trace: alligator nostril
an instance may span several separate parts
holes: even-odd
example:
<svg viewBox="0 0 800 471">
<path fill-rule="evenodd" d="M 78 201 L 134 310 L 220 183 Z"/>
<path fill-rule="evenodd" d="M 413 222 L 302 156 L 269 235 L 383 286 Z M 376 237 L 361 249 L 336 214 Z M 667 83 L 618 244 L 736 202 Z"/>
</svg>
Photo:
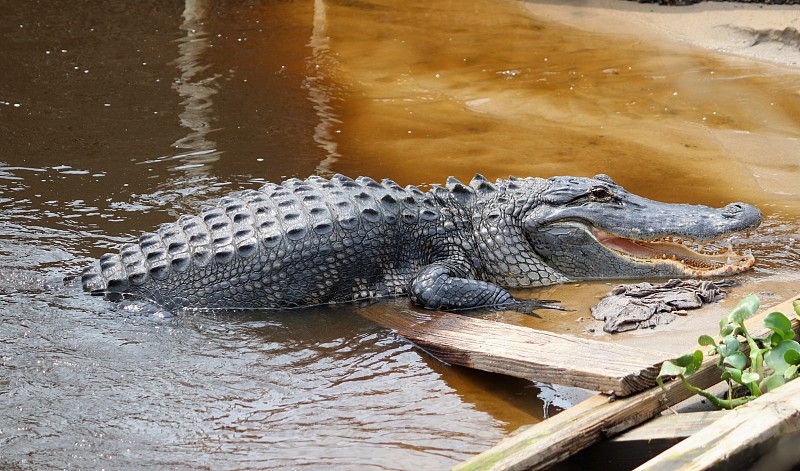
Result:
<svg viewBox="0 0 800 471">
<path fill-rule="evenodd" d="M 722 209 L 722 213 L 723 217 L 731 218 L 736 217 L 746 210 L 745 204 L 736 202 L 738 203 L 732 203 L 726 206 Z"/>
</svg>

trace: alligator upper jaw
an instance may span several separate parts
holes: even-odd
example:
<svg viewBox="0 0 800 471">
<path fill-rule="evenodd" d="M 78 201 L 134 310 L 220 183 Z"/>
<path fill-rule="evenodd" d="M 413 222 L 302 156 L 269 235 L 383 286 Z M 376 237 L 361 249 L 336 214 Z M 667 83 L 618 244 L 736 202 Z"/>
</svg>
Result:
<svg viewBox="0 0 800 471">
<path fill-rule="evenodd" d="M 681 239 L 635 240 L 626 238 L 608 233 L 593 227 L 590 232 L 600 245 L 622 256 L 640 263 L 662 263 L 674 265 L 687 275 L 697 277 L 720 276 L 730 275 L 746 271 L 754 264 L 755 260 L 749 250 L 743 253 L 737 252 L 729 248 L 713 253 L 698 252 L 686 246 Z"/>
</svg>

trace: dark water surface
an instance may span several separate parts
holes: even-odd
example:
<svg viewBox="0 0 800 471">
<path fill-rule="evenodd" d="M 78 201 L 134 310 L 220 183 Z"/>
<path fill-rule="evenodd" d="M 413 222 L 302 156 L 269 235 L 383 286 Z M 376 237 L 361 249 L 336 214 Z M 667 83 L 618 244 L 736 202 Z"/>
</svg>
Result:
<svg viewBox="0 0 800 471">
<path fill-rule="evenodd" d="M 733 62 L 697 51 L 588 34 L 535 20 L 536 3 L 362 0 L 126 2 L 0 1 L 0 432 L 0 469 L 287 469 L 444 469 L 492 445 L 520 425 L 537 421 L 576 400 L 571 391 L 445 366 L 358 314 L 360 309 L 406 309 L 407 300 L 280 313 L 188 314 L 169 319 L 60 287 L 58 281 L 116 245 L 230 191 L 288 178 L 337 172 L 414 183 L 441 182 L 448 174 L 468 179 L 476 171 L 490 176 L 608 173 L 635 192 L 657 199 L 719 205 L 740 199 L 761 205 L 767 217 L 764 228 L 738 244 L 751 245 L 760 263 L 740 288 L 778 298 L 797 292 L 799 192 L 800 74 L 764 65 Z M 544 314 L 541 319 L 497 315 L 502 319 L 584 335 L 587 325 L 576 322 L 607 284 L 593 283 L 543 289 L 526 295 L 556 296 L 576 311 Z"/>
</svg>

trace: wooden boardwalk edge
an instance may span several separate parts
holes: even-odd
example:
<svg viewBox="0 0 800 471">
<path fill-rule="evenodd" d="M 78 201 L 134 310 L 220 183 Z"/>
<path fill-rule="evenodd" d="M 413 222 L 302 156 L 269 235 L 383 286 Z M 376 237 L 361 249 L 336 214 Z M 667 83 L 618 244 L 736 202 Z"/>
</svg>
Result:
<svg viewBox="0 0 800 471">
<path fill-rule="evenodd" d="M 624 432 L 612 438 L 608 442 L 617 446 L 628 443 L 645 442 L 650 442 L 658 440 L 680 440 L 691 436 L 701 429 L 715 422 L 727 414 L 726 410 L 704 410 L 704 411 L 676 413 L 661 415 L 639 426 Z"/>
<path fill-rule="evenodd" d="M 454 467 L 453 470 L 504 470 L 543 469 L 562 461 L 583 449 L 603 439 L 608 438 L 650 419 L 665 409 L 692 396 L 679 380 L 666 383 L 666 392 L 657 386 L 629 397 L 613 399 L 602 395 L 594 396 L 554 416 L 502 441 L 494 447 Z M 699 371 L 692 376 L 691 381 L 696 387 L 707 388 L 721 381 L 719 371 L 716 367 L 714 358 L 706 358 Z M 792 302 L 796 297 L 765 310 L 747 321 L 749 329 L 755 334 L 760 333 L 763 319 L 768 313 L 775 311 L 793 313 Z M 798 321 L 794 318 L 793 327 L 798 331 Z"/>
<path fill-rule="evenodd" d="M 743 464 L 758 458 L 757 454 L 762 446 L 782 434 L 800 431 L 800 381 L 794 380 L 779 388 L 727 413 L 721 418 L 692 435 L 692 439 L 680 442 L 639 467 L 635 471 L 700 470 L 718 469 L 728 462 Z"/>
<path fill-rule="evenodd" d="M 720 410 L 706 410 L 702 411 L 660 415 L 651 420 L 607 440 L 603 440 L 583 450 L 555 467 L 560 470 L 573 471 L 591 469 L 604 469 L 612 466 L 616 469 L 633 469 L 715 422 L 729 412 Z"/>
<path fill-rule="evenodd" d="M 388 314 L 372 311 L 361 314 L 416 344 L 435 357 L 447 363 L 548 383 L 579 387 L 618 396 L 626 396 L 653 386 L 662 362 L 673 355 L 567 335 L 554 333 L 446 312 L 421 313 L 407 310 Z"/>
</svg>

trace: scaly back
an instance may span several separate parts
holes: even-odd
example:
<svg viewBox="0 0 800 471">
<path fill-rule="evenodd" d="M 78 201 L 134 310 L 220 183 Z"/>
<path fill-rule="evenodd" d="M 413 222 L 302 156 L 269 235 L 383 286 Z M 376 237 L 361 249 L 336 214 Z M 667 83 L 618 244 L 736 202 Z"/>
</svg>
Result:
<svg viewBox="0 0 800 471">
<path fill-rule="evenodd" d="M 388 179 L 379 183 L 363 176 L 355 180 L 338 175 L 329 180 L 313 176 L 305 180 L 292 179 L 279 184 L 266 184 L 261 189 L 235 193 L 201 209 L 198 215 L 184 216 L 140 237 L 138 243 L 124 244 L 119 253 L 103 255 L 98 263 L 84 271 L 82 278 L 84 289 L 98 293 L 130 293 L 167 307 L 232 308 L 269 308 L 290 307 L 404 293 L 408 278 L 424 259 L 418 256 L 405 263 L 397 257 L 418 243 L 424 228 L 439 223 L 441 207 L 433 196 L 411 186 L 403 188 Z"/>
</svg>

